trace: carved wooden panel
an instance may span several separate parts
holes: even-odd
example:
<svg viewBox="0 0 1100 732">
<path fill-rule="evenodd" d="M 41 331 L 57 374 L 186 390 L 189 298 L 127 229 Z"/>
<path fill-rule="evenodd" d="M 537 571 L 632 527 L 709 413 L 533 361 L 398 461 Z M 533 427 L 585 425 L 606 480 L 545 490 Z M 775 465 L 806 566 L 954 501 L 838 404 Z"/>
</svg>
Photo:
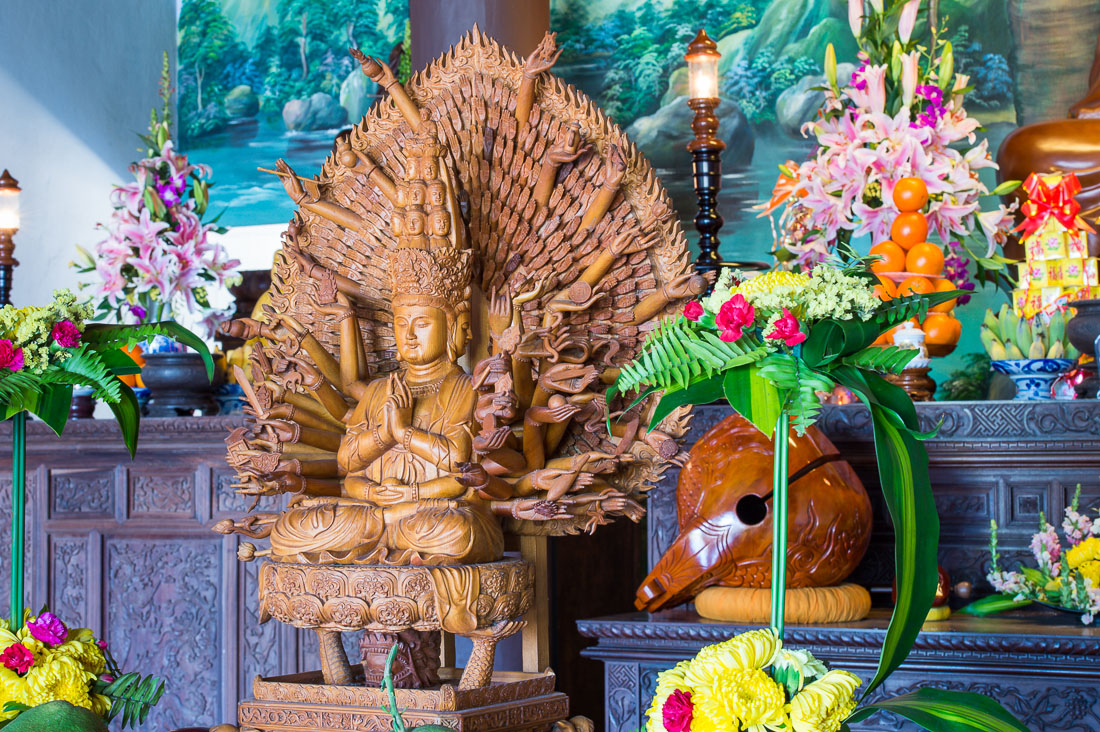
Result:
<svg viewBox="0 0 1100 732">
<path fill-rule="evenodd" d="M 212 685 L 224 640 L 220 613 L 222 562 L 220 538 L 165 541 L 153 545 L 140 539 L 108 539 L 105 553 L 108 607 L 105 637 L 122 668 L 147 669 L 171 669 L 172 693 L 166 694 L 150 716 L 148 724 L 151 729 L 169 729 L 185 717 L 190 724 L 212 725 L 219 722 L 221 685 Z"/>
<path fill-rule="evenodd" d="M 129 477 L 129 515 L 134 518 L 141 517 L 193 516 L 196 510 L 195 497 L 195 479 L 193 475 L 166 474 L 162 472 L 149 473 L 131 471 Z"/>
<path fill-rule="evenodd" d="M 89 576 L 87 539 L 83 537 L 69 537 L 55 536 L 50 539 L 50 590 L 49 604 L 52 611 L 63 619 L 87 617 L 88 582 Z"/>
<path fill-rule="evenodd" d="M 50 492 L 50 518 L 113 518 L 115 511 L 115 470 L 51 470 L 49 474 Z"/>
</svg>

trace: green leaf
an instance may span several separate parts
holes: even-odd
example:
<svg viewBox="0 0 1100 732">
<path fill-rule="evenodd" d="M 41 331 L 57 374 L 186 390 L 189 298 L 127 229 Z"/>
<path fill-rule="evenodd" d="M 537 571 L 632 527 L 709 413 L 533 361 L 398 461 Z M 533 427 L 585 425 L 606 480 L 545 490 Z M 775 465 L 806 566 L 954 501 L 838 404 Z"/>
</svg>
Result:
<svg viewBox="0 0 1100 732">
<path fill-rule="evenodd" d="M 649 429 L 653 429 L 657 425 L 674 410 L 685 405 L 706 404 L 722 399 L 723 395 L 722 384 L 723 379 L 719 374 L 708 379 L 695 383 L 685 389 L 665 393 L 655 407 L 649 423 Z"/>
<path fill-rule="evenodd" d="M 839 366 L 830 373 L 838 382 L 850 389 L 867 405 L 871 413 L 879 478 L 895 532 L 895 559 L 897 599 L 881 652 L 876 674 L 865 691 L 864 698 L 880 685 L 907 657 L 932 605 L 938 583 L 937 557 L 939 533 L 939 521 L 930 486 L 927 453 L 922 443 L 912 435 L 919 429 L 915 408 L 904 391 L 873 374 L 862 372 L 850 366 Z M 889 412 L 902 421 L 902 428 L 886 416 Z"/>
<path fill-rule="evenodd" d="M 1029 732 L 1027 728 L 1000 704 L 991 698 L 977 693 L 925 688 L 921 688 L 914 692 L 883 700 L 860 708 L 845 721 L 850 724 L 861 721 L 878 711 L 888 711 L 903 717 L 919 725 L 930 732 Z"/>
<path fill-rule="evenodd" d="M 759 367 L 755 364 L 727 370 L 723 378 L 722 386 L 725 397 L 733 409 L 750 422 L 770 440 L 773 435 L 778 418 L 782 410 L 782 403 L 779 390 L 773 383 L 759 375 Z"/>
<path fill-rule="evenodd" d="M 73 395 L 73 384 L 54 383 L 45 385 L 34 409 L 33 413 L 37 416 L 53 430 L 56 435 L 60 436 L 66 426 L 71 408 Z"/>
<path fill-rule="evenodd" d="M 95 346 L 97 351 L 116 350 L 124 346 L 131 348 L 139 343 L 150 339 L 156 335 L 164 335 L 198 352 L 203 358 L 209 379 L 213 379 L 214 367 L 213 360 L 205 343 L 191 331 L 172 321 L 162 321 L 156 323 L 137 325 L 120 325 L 96 323 L 87 325 L 82 337 L 85 343 Z"/>
<path fill-rule="evenodd" d="M 125 384 L 121 384 L 120 397 L 117 401 L 107 403 L 119 425 L 122 437 L 132 459 L 135 457 L 140 423 L 140 407 L 133 389 Z"/>
<path fill-rule="evenodd" d="M 115 350 L 111 349 L 97 349 L 97 354 L 107 368 L 116 376 L 125 375 L 137 374 L 141 373 L 141 366 L 126 353 L 120 349 Z"/>
<path fill-rule="evenodd" d="M 143 677 L 135 672 L 123 674 L 108 684 L 101 681 L 93 682 L 93 691 L 108 697 L 112 704 L 105 718 L 109 723 L 121 714 L 121 725 L 123 729 L 143 724 L 153 706 L 159 701 L 165 690 L 165 682 L 156 676 Z"/>
<path fill-rule="evenodd" d="M 1032 600 L 1028 599 L 1015 600 L 1015 595 L 1003 594 L 995 594 L 972 602 L 956 611 L 958 613 L 968 614 L 983 617 L 997 613 L 1024 607 L 1032 604 Z"/>
<path fill-rule="evenodd" d="M 841 359 L 842 363 L 862 369 L 885 373 L 900 373 L 920 352 L 916 349 L 906 349 L 895 346 L 871 346 Z"/>
</svg>

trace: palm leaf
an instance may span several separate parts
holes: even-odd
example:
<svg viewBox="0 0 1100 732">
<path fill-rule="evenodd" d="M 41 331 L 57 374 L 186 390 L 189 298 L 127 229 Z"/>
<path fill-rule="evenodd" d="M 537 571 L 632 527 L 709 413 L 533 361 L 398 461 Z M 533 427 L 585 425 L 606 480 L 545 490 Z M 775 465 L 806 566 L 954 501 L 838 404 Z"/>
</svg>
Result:
<svg viewBox="0 0 1100 732">
<path fill-rule="evenodd" d="M 116 350 L 125 346 L 130 348 L 157 335 L 164 335 L 202 354 L 209 378 L 213 379 L 214 365 L 206 344 L 195 333 L 172 321 L 163 321 L 156 323 L 137 325 L 119 325 L 95 323 L 87 325 L 82 337 L 84 342 L 96 347 L 96 350 Z"/>
<path fill-rule="evenodd" d="M 152 708 L 160 699 L 165 689 L 165 681 L 153 675 L 143 677 L 139 674 L 131 672 L 123 674 L 110 683 L 98 681 L 93 684 L 93 691 L 109 698 L 111 705 L 106 717 L 109 723 L 121 714 L 121 725 L 123 729 L 143 724 Z"/>
<path fill-rule="evenodd" d="M 21 411 L 33 411 L 36 405 L 42 389 L 39 377 L 25 372 L 15 372 L 0 377 L 0 403 L 4 408 L 4 419 L 8 418 Z"/>
<path fill-rule="evenodd" d="M 117 402 L 120 397 L 120 388 L 122 384 L 92 346 L 88 344 L 82 344 L 72 355 L 61 364 L 60 369 L 52 369 L 45 375 L 49 381 L 92 386 L 95 390 L 95 396 L 106 402 Z"/>
<path fill-rule="evenodd" d="M 829 372 L 840 384 L 852 390 L 870 409 L 880 482 L 895 532 L 895 560 L 897 600 L 884 640 L 876 673 L 866 690 L 864 697 L 880 685 L 907 657 L 932 605 L 938 583 L 937 558 L 939 534 L 939 520 L 930 486 L 927 451 L 915 435 L 919 430 L 915 408 L 903 390 L 872 373 L 864 372 L 850 366 L 840 366 Z"/>
<path fill-rule="evenodd" d="M 905 349 L 894 346 L 871 346 L 849 356 L 843 357 L 841 363 L 858 368 L 883 373 L 900 373 L 920 352 L 916 349 Z"/>
<path fill-rule="evenodd" d="M 919 725 L 930 732 L 1029 732 L 1027 728 L 999 703 L 991 698 L 981 694 L 930 688 L 921 688 L 916 691 L 890 698 L 862 707 L 847 719 L 845 723 L 856 723 L 879 711 L 888 711 L 903 717 Z"/>
</svg>

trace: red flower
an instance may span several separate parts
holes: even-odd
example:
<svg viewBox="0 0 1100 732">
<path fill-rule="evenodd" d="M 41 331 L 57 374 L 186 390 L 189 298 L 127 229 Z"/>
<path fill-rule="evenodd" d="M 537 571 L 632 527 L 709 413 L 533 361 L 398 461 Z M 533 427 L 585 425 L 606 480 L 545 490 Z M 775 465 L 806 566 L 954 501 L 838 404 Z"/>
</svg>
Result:
<svg viewBox="0 0 1100 732">
<path fill-rule="evenodd" d="M 680 690 L 675 690 L 666 700 L 662 710 L 662 721 L 667 732 L 689 732 L 693 716 L 693 704 L 691 700 L 691 694 Z"/>
<path fill-rule="evenodd" d="M 702 305 L 697 301 L 689 301 L 684 307 L 683 312 L 684 317 L 693 322 L 698 321 L 704 311 Z"/>
<path fill-rule="evenodd" d="M 14 346 L 10 340 L 4 339 L 0 339 L 0 368 L 7 368 L 12 371 L 20 371 L 24 365 L 24 355 L 22 349 Z"/>
<path fill-rule="evenodd" d="M 744 328 L 753 324 L 755 317 L 755 308 L 747 302 L 743 295 L 737 293 L 721 306 L 715 320 L 716 324 L 720 331 L 721 340 L 727 342 L 734 342 L 741 338 Z"/>
<path fill-rule="evenodd" d="M 33 653 L 22 644 L 17 642 L 5 649 L 0 655 L 0 661 L 5 667 L 14 671 L 21 675 L 25 674 L 30 669 L 34 662 Z"/>
<path fill-rule="evenodd" d="M 72 348 L 78 345 L 82 334 L 75 324 L 68 320 L 64 320 L 54 324 L 51 331 L 51 338 L 59 345 L 66 348 Z"/>
<path fill-rule="evenodd" d="M 799 321 L 791 314 L 787 308 L 782 309 L 783 316 L 774 323 L 774 329 L 769 333 L 764 336 L 769 339 L 779 339 L 784 341 L 787 346 L 794 346 L 806 340 L 807 335 L 801 331 Z"/>
</svg>

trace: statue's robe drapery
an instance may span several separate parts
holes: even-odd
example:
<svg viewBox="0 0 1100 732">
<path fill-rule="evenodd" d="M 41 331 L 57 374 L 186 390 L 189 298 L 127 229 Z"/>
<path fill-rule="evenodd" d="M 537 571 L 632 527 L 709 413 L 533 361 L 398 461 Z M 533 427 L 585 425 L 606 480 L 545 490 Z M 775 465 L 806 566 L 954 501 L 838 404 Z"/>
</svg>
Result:
<svg viewBox="0 0 1100 732">
<path fill-rule="evenodd" d="M 434 459 L 430 461 L 398 444 L 373 460 L 366 461 L 374 442 L 373 428 L 382 425 L 387 392 L 387 377 L 374 380 L 367 388 L 350 421 L 349 429 L 341 444 L 338 461 L 347 471 L 345 491 L 365 499 L 305 499 L 281 516 L 271 533 L 273 558 L 314 563 L 457 564 L 488 562 L 502 558 L 503 540 L 500 524 L 483 501 L 476 498 L 387 500 L 378 494 L 383 481 L 409 487 L 458 473 L 457 464 L 470 459 L 475 394 L 468 375 L 456 368 L 435 389 L 415 398 L 411 425 L 429 436 L 427 442 Z"/>
</svg>

